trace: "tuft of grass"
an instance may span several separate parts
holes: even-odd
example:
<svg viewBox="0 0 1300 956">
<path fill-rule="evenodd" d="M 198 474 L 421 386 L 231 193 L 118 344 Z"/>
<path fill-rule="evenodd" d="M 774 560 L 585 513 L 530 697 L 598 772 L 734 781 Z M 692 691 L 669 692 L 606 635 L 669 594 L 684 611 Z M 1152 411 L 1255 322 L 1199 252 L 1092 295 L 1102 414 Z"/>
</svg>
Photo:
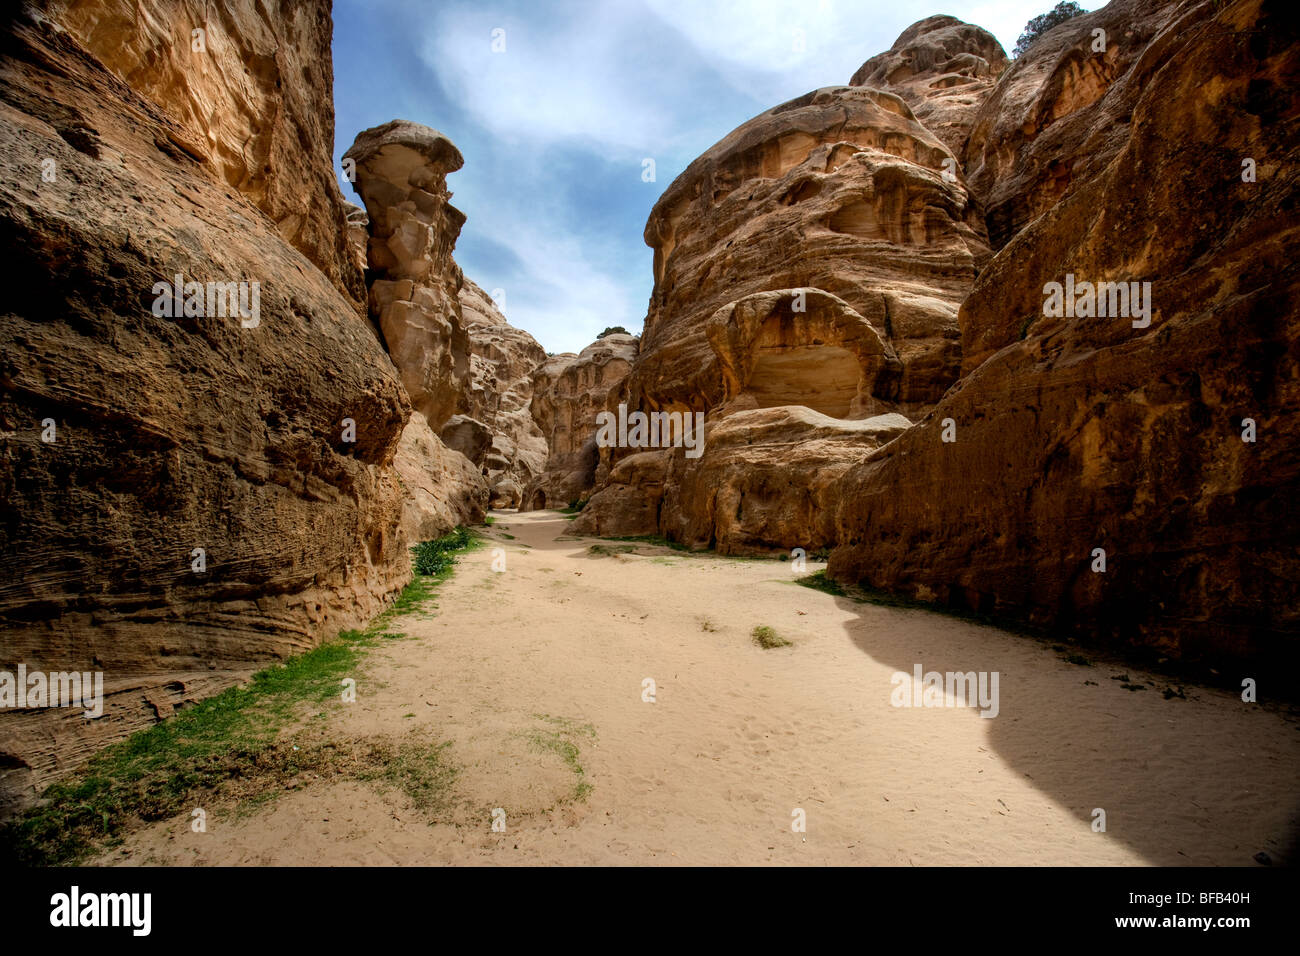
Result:
<svg viewBox="0 0 1300 956">
<path fill-rule="evenodd" d="M 1069 663 L 1081 666 L 1092 666 L 1092 662 L 1085 656 L 1077 654 L 1070 654 L 1062 659 Z"/>
<path fill-rule="evenodd" d="M 792 646 L 792 643 L 779 635 L 770 627 L 765 625 L 755 626 L 751 633 L 752 640 L 760 647 L 764 649 L 771 649 Z"/>
<path fill-rule="evenodd" d="M 485 526 L 492 526 L 496 520 L 494 516 L 488 515 L 484 519 Z"/>
<path fill-rule="evenodd" d="M 673 550 L 687 552 L 692 550 L 683 544 L 658 535 L 642 535 L 638 536 L 607 537 L 603 540 L 613 541 L 639 543 L 668 548 Z"/>
<path fill-rule="evenodd" d="M 596 736 L 595 728 L 590 724 L 580 724 L 571 719 L 535 713 L 534 718 L 550 723 L 554 729 L 533 731 L 526 735 L 528 742 L 538 751 L 556 753 L 577 778 L 572 795 L 573 801 L 584 801 L 594 787 L 585 780 L 585 771 L 580 762 L 580 749 L 577 742 L 584 739 L 594 740 Z"/>
<path fill-rule="evenodd" d="M 808 576 L 798 578 L 795 583 L 812 589 L 819 590 L 834 596 L 842 597 L 847 596 L 845 588 L 837 581 L 827 576 L 825 569 Z"/>
<path fill-rule="evenodd" d="M 601 544 L 598 544 L 589 546 L 588 553 L 593 556 L 607 557 L 622 554 L 632 554 L 636 553 L 637 549 L 635 545 L 617 545 L 613 546 Z"/>
<path fill-rule="evenodd" d="M 359 780 L 377 783 L 405 794 L 416 808 L 427 813 L 433 813 L 446 807 L 452 784 L 459 771 L 447 758 L 444 753 L 450 746 L 450 741 L 434 746 L 405 740 L 380 760 L 356 775 Z"/>
<path fill-rule="evenodd" d="M 455 561 L 454 552 L 468 550 L 471 544 L 477 541 L 476 536 L 467 528 L 459 526 L 449 534 L 439 538 L 422 542 L 411 548 L 414 559 L 414 568 L 417 575 L 444 578 Z"/>
</svg>

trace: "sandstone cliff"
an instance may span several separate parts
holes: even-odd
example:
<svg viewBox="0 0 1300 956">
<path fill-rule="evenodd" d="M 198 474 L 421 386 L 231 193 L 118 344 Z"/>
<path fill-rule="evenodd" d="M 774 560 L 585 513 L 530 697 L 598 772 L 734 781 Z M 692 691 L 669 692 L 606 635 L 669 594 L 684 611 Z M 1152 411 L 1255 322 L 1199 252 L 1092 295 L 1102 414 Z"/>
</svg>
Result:
<svg viewBox="0 0 1300 956">
<path fill-rule="evenodd" d="M 1006 55 L 988 33 L 949 17 L 935 17 L 908 28 L 890 52 L 868 62 L 848 86 L 818 90 L 769 110 L 739 127 L 688 167 L 655 204 L 644 234 L 654 254 L 655 281 L 641 348 L 626 390 L 631 408 L 704 412 L 710 422 L 704 455 L 692 461 L 680 449 L 621 460 L 636 449 L 607 452 L 609 480 L 600 484 L 574 530 L 610 533 L 659 533 L 728 553 L 768 553 L 775 549 L 826 547 L 834 542 L 834 523 L 819 509 L 834 507 L 833 481 L 851 463 L 898 433 L 901 423 L 921 417 L 957 379 L 962 365 L 957 311 L 990 254 L 981 215 L 958 174 L 958 150 Z M 945 140 L 922 124 L 919 115 L 934 117 Z"/>
<path fill-rule="evenodd" d="M 1300 476 L 1296 441 L 1300 286 L 1296 183 L 1286 173 L 1300 158 L 1300 120 L 1295 81 L 1300 69 L 1295 23 L 1265 2 L 1164 3 L 1122 2 L 1056 28 L 1006 72 L 975 125 L 971 175 L 1004 210 L 1008 229 L 1028 218 L 984 271 L 960 311 L 967 375 L 923 421 L 845 476 L 832 574 L 935 601 L 1068 629 L 1190 660 L 1278 662 L 1294 657 L 1300 608 L 1299 519 L 1289 504 Z M 1125 316 L 1044 317 L 1044 285 L 1068 274 L 1082 281 L 1150 282 L 1151 324 Z M 1107 52 L 1090 63 L 1091 28 L 1108 28 Z M 1049 156 L 1061 174 L 1045 197 L 1042 174 Z M 1257 182 L 1242 182 L 1245 158 L 1258 162 Z M 940 441 L 944 418 L 954 423 L 956 442 Z M 996 144 L 1000 136 L 1022 141 L 1012 152 Z"/>
<path fill-rule="evenodd" d="M 253 669 L 367 621 L 411 576 L 408 544 L 481 512 L 488 490 L 476 468 L 443 447 L 418 413 L 378 332 L 358 309 L 362 289 L 330 160 L 332 129 L 329 8 L 319 3 L 280 6 L 237 0 L 217 6 L 162 1 L 142 4 L 49 3 L 9 24 L 0 58 L 0 152 L 12 174 L 0 182 L 0 231 L 10 267 L 24 277 L 0 309 L 0 629 L 0 670 L 101 671 L 105 681 L 105 714 L 87 721 L 79 711 L 36 709 L 5 713 L 0 726 L 0 813 L 23 801 L 95 748 L 242 678 Z M 433 409 L 461 401 L 432 382 Z M 190 49 L 191 24 L 206 31 L 205 53 Z M 174 311 L 169 290 L 179 274 L 183 287 Z M 467 338 L 458 362 L 468 369 Z M 436 240 L 450 248 L 454 230 Z"/>
<path fill-rule="evenodd" d="M 41 4 L 52 20 L 68 30 L 81 46 L 136 93 L 162 109 L 173 122 L 172 148 L 201 157 L 212 175 L 251 200 L 272 221 L 277 232 L 327 276 L 337 289 L 360 309 L 365 293 L 361 272 L 347 252 L 346 207 L 331 160 L 334 142 L 332 23 L 329 2 L 205 2 L 201 0 L 50 0 Z"/>
<path fill-rule="evenodd" d="M 1006 55 L 995 37 L 984 29 L 949 16 L 933 16 L 917 22 L 902 33 L 890 50 L 869 59 L 852 77 L 850 84 L 894 91 L 908 103 L 918 121 L 943 142 L 955 156 L 961 156 L 977 114 L 1008 62 Z"/>
</svg>

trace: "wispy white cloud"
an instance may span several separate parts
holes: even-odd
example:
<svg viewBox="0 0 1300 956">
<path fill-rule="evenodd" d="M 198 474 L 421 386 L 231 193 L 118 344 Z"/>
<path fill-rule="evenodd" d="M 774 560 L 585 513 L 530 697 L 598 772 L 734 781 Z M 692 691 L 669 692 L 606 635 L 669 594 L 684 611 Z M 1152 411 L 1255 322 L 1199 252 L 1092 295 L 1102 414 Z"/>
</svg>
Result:
<svg viewBox="0 0 1300 956">
<path fill-rule="evenodd" d="M 646 93 L 655 86 L 629 53 L 640 46 L 647 15 L 637 4 L 629 6 L 595 4 L 584 10 L 533 16 L 497 13 L 490 7 L 443 7 L 427 30 L 421 53 L 447 89 L 490 131 L 507 143 L 541 145 L 570 140 L 634 151 L 669 137 L 680 123 L 675 103 Z M 494 39 L 505 48 L 493 51 L 494 30 L 504 31 Z"/>
</svg>

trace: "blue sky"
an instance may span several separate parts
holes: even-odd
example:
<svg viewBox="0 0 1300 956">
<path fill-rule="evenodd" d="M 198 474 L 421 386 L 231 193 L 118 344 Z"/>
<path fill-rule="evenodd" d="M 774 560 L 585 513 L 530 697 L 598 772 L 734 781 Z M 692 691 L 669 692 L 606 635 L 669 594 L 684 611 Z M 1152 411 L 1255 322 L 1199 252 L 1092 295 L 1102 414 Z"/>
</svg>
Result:
<svg viewBox="0 0 1300 956">
<path fill-rule="evenodd" d="M 335 168 L 358 131 L 399 117 L 437 128 L 457 144 L 466 166 L 448 178 L 454 204 L 468 216 L 454 254 L 466 275 L 488 291 L 504 290 L 505 314 L 511 323 L 530 332 L 549 352 L 578 351 L 610 324 L 639 333 L 652 285 L 650 250 L 641 237 L 656 198 L 695 157 L 751 116 L 815 88 L 846 83 L 862 61 L 888 48 L 906 25 L 945 11 L 992 30 L 1009 52 L 1026 21 L 1054 6 L 1053 0 L 972 0 L 959 8 L 876 0 L 543 0 L 493 3 L 483 0 L 335 0 L 333 49 L 336 121 Z M 642 181 L 643 159 L 655 160 L 655 182 Z M 493 30 L 504 30 L 504 52 L 493 52 Z M 344 180 L 344 195 L 360 202 Z"/>
</svg>

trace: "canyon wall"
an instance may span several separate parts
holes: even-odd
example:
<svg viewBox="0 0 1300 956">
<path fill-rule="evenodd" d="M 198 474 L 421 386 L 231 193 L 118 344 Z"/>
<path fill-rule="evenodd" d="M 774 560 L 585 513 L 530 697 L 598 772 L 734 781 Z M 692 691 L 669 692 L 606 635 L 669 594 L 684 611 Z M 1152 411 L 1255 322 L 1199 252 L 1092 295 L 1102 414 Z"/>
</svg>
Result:
<svg viewBox="0 0 1300 956">
<path fill-rule="evenodd" d="M 49 0 L 39 5 L 87 51 L 134 92 L 162 109 L 173 122 L 171 147 L 202 158 L 209 173 L 250 200 L 272 220 L 276 231 L 315 265 L 358 310 L 366 298 L 362 274 L 346 251 L 346 206 L 332 166 L 334 131 L 331 13 L 328 0 L 207 3 L 202 0 Z"/>
<path fill-rule="evenodd" d="M 1082 633 L 1189 661 L 1277 663 L 1294 658 L 1300 611 L 1300 519 L 1290 505 L 1300 474 L 1299 266 L 1300 224 L 1293 168 L 1300 155 L 1296 27 L 1275 3 L 1239 0 L 1232 3 L 1120 2 L 1052 30 L 1006 72 L 976 122 L 968 150 L 972 178 L 1012 233 L 980 276 L 960 312 L 965 375 L 919 425 L 848 472 L 842 486 L 832 575 L 932 601 Z M 1078 281 L 1150 282 L 1150 318 L 1115 315 L 1044 316 L 1045 284 Z M 1107 52 L 1091 54 L 1094 27 L 1107 30 Z M 1255 182 L 1243 182 L 1243 162 L 1256 163 Z M 941 440 L 944 420 L 955 426 L 955 442 Z"/>
<path fill-rule="evenodd" d="M 243 678 L 254 669 L 368 620 L 411 578 L 409 544 L 482 510 L 487 488 L 476 467 L 440 444 L 403 385 L 405 375 L 360 307 L 365 300 L 331 163 L 330 20 L 327 3 L 275 4 L 237 0 L 214 7 L 162 0 L 140 4 L 47 3 L 8 22 L 0 55 L 0 155 L 11 174 L 0 181 L 0 238 L 17 282 L 0 308 L 0 600 L 0 670 L 103 672 L 104 714 L 86 720 L 79 709 L 29 707 L 0 716 L 0 814 L 20 805 L 99 746 Z M 191 24 L 206 31 L 203 51 L 191 47 Z M 192 285 L 171 305 L 175 278 Z M 441 397 L 449 384 L 430 380 L 427 391 Z"/>
</svg>

